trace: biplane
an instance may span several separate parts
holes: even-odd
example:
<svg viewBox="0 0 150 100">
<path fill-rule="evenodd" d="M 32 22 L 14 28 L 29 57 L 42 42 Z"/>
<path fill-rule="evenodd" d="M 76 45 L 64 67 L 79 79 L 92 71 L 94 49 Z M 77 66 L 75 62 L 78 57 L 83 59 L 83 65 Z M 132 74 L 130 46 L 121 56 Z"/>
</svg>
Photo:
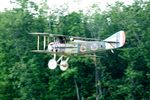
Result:
<svg viewBox="0 0 150 100">
<path fill-rule="evenodd" d="M 48 66 L 50 69 L 54 69 L 59 65 L 61 70 L 64 71 L 68 68 L 68 62 L 69 58 L 68 55 L 79 54 L 88 54 L 93 53 L 104 50 L 112 50 L 121 47 L 125 44 L 125 33 L 124 31 L 120 31 L 103 40 L 101 40 L 93 38 L 86 38 L 82 37 L 68 36 L 55 34 L 43 33 L 28 33 L 37 36 L 37 46 L 35 50 L 32 50 L 32 52 L 41 53 L 50 53 L 54 55 L 54 57 L 48 62 Z M 56 54 L 57 54 L 61 55 L 57 61 L 56 59 Z M 64 61 L 65 55 L 67 55 L 66 59 Z M 42 41 L 44 42 L 39 42 Z"/>
</svg>

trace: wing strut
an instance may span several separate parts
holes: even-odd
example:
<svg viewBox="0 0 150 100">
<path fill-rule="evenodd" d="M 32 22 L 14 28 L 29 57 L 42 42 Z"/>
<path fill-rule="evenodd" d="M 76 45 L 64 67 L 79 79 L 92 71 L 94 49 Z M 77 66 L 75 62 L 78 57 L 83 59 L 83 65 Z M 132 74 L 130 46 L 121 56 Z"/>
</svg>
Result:
<svg viewBox="0 0 150 100">
<path fill-rule="evenodd" d="M 44 34 L 43 46 L 43 50 L 45 50 L 46 46 L 46 36 Z"/>
<path fill-rule="evenodd" d="M 37 50 L 39 50 L 39 43 L 40 37 L 41 36 L 37 35 Z"/>
</svg>

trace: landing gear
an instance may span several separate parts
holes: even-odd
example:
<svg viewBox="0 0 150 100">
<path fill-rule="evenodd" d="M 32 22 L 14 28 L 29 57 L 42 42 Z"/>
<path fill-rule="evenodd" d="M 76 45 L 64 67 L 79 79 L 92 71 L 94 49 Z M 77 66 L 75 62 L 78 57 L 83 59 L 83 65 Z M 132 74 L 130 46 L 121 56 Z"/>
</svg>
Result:
<svg viewBox="0 0 150 100">
<path fill-rule="evenodd" d="M 48 64 L 48 68 L 51 69 L 55 69 L 57 67 L 56 54 L 54 54 L 54 58 L 50 60 L 49 60 Z"/>
<path fill-rule="evenodd" d="M 67 69 L 69 66 L 67 62 L 69 60 L 69 56 L 66 60 L 61 60 L 60 65 L 60 69 L 63 71 L 67 70 Z"/>
<path fill-rule="evenodd" d="M 61 70 L 63 71 L 67 70 L 69 66 L 68 63 L 69 57 L 65 60 L 63 60 L 63 56 L 61 56 L 56 62 L 56 54 L 54 54 L 54 58 L 50 60 L 49 60 L 48 64 L 48 68 L 51 69 L 55 69 L 60 61 L 60 64 L 59 65 Z"/>
</svg>

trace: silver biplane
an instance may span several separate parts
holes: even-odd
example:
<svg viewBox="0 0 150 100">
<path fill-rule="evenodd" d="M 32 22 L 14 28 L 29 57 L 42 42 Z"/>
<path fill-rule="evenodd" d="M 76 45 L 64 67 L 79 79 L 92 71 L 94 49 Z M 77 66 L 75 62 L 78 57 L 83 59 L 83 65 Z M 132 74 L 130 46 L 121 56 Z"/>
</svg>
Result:
<svg viewBox="0 0 150 100">
<path fill-rule="evenodd" d="M 50 69 L 54 69 L 57 67 L 58 63 L 60 63 L 59 65 L 61 70 L 64 71 L 68 68 L 68 63 L 69 57 L 67 57 L 64 61 L 64 55 L 82 54 L 87 54 L 97 52 L 103 50 L 110 50 L 121 47 L 125 44 L 125 33 L 124 31 L 120 31 L 103 40 L 101 40 L 93 38 L 86 38 L 70 36 L 60 35 L 56 34 L 42 33 L 29 33 L 37 36 L 37 47 L 34 51 L 33 49 L 32 52 L 43 53 L 50 53 L 54 55 L 53 59 L 49 60 L 48 65 L 48 66 Z M 56 54 L 60 54 L 61 56 L 57 61 L 56 59 Z M 41 39 L 43 42 L 42 44 L 40 41 Z"/>
</svg>

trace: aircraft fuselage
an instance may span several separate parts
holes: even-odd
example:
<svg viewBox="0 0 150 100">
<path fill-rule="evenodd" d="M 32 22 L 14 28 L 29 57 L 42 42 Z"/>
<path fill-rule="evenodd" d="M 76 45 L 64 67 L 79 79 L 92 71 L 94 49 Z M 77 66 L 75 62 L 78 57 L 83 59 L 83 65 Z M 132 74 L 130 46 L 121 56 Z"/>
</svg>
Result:
<svg viewBox="0 0 150 100">
<path fill-rule="evenodd" d="M 70 54 L 83 53 L 94 52 L 105 49 L 105 42 L 101 41 L 81 41 L 83 42 L 79 41 L 81 42 L 75 42 L 65 43 L 67 44 L 62 43 L 52 42 L 48 44 L 48 51 L 50 52 L 59 53 Z"/>
</svg>

